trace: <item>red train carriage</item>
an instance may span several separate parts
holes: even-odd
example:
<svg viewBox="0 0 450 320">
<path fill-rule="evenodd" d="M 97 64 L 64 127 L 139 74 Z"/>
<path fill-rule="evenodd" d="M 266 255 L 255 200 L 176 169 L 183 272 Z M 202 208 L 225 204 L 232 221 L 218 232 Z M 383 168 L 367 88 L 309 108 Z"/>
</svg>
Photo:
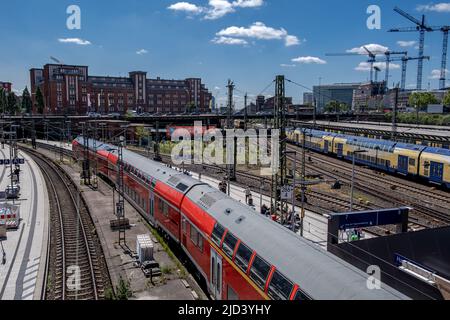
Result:
<svg viewBox="0 0 450 320">
<path fill-rule="evenodd" d="M 180 246 L 204 278 L 212 298 L 220 300 L 255 300 L 272 299 L 293 300 L 316 299 L 407 299 L 404 295 L 383 284 L 382 290 L 369 290 L 366 285 L 367 275 L 354 267 L 321 249 L 274 222 L 256 214 L 253 210 L 239 202 L 232 199 L 208 185 L 172 169 L 129 151 L 124 150 L 125 196 L 153 226 L 161 229 Z M 98 157 L 99 171 L 115 182 L 118 165 L 117 148 L 109 145 L 97 143 L 97 155 L 92 151 L 93 141 L 89 141 L 90 158 Z M 83 155 L 84 138 L 77 138 L 73 144 L 74 155 L 79 157 Z"/>
</svg>

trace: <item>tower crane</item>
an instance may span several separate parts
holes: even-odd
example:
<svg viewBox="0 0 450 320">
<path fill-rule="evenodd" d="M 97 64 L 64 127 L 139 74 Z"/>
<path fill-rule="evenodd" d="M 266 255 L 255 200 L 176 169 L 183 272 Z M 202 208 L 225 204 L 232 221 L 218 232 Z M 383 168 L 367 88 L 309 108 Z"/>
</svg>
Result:
<svg viewBox="0 0 450 320">
<path fill-rule="evenodd" d="M 392 60 L 391 56 L 394 55 L 400 55 L 407 56 L 409 52 L 405 51 L 389 51 L 389 50 L 385 52 L 386 59 L 385 78 L 386 87 L 388 88 L 389 86 L 389 78 L 390 68 L 390 64 Z"/>
<path fill-rule="evenodd" d="M 417 90 L 422 90 L 423 70 L 424 51 L 425 43 L 425 32 L 429 32 L 436 31 L 433 28 L 427 25 L 425 15 L 422 15 L 422 19 L 421 21 L 412 16 L 399 8 L 395 6 L 394 11 L 401 15 L 405 18 L 414 23 L 417 27 L 409 28 L 394 28 L 389 30 L 388 32 L 419 32 L 420 35 L 419 40 L 419 54 L 418 61 L 417 84 Z"/>
<path fill-rule="evenodd" d="M 442 60 L 441 65 L 440 84 L 440 89 L 443 90 L 446 88 L 446 77 L 447 69 L 446 71 L 447 63 L 448 42 L 448 41 L 450 26 L 443 26 L 439 27 L 434 27 L 435 31 L 439 30 L 443 32 L 443 39 Z"/>
<path fill-rule="evenodd" d="M 379 82 L 378 81 L 378 73 L 382 71 L 381 70 L 379 67 L 375 66 L 374 65 L 375 77 L 375 83 Z"/>
<path fill-rule="evenodd" d="M 356 53 L 352 52 L 342 53 L 335 53 L 325 54 L 328 56 L 356 56 L 367 55 L 369 58 L 368 62 L 370 65 L 370 81 L 373 82 L 373 78 L 374 64 L 376 61 L 377 54 L 381 54 L 380 52 L 376 52 L 376 53 L 371 51 L 365 46 L 363 46 L 363 49 L 368 53 Z"/>
<path fill-rule="evenodd" d="M 430 57 L 428 56 L 416 57 L 408 57 L 406 54 L 405 56 L 397 58 L 393 58 L 389 60 L 389 64 L 390 62 L 401 61 L 402 63 L 402 69 L 401 82 L 401 86 L 400 86 L 402 91 L 405 91 L 406 87 L 406 83 L 407 67 L 409 61 L 416 60 L 430 60 Z"/>
<path fill-rule="evenodd" d="M 355 53 L 331 53 L 326 55 L 329 56 L 353 56 L 368 55 L 370 60 L 366 61 L 370 64 L 370 81 L 373 82 L 373 79 L 374 65 L 377 61 L 377 55 L 384 54 L 386 58 L 385 63 L 386 61 L 386 74 L 385 76 L 386 86 L 388 86 L 390 67 L 390 63 L 392 60 L 391 56 L 394 55 L 406 55 L 409 53 L 405 51 L 388 51 L 390 50 L 383 52 L 373 52 L 369 50 L 366 46 L 362 47 L 367 51 L 367 54 Z M 377 79 L 374 81 L 377 82 Z M 380 69 L 378 72 L 381 71 Z"/>
</svg>

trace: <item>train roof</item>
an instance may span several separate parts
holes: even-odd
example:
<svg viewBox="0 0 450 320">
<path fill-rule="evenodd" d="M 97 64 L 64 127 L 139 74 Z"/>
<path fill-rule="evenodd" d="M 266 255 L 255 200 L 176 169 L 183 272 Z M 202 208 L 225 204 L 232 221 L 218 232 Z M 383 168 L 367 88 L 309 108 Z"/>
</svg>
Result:
<svg viewBox="0 0 450 320">
<path fill-rule="evenodd" d="M 255 211 L 242 203 L 230 198 L 207 185 L 203 185 L 193 189 L 188 195 L 189 199 L 198 204 L 219 223 L 254 251 L 262 258 L 274 265 L 281 273 L 299 285 L 301 289 L 314 299 L 335 299 L 339 300 L 358 299 L 407 299 L 404 295 L 384 285 L 382 290 L 368 290 L 367 285 L 367 274 L 314 244 Z"/>
<path fill-rule="evenodd" d="M 404 143 L 398 142 L 400 143 L 396 143 L 396 148 L 404 149 L 409 150 L 420 152 L 425 150 L 428 147 L 426 146 L 419 145 L 413 144 Z"/>
<path fill-rule="evenodd" d="M 174 186 L 169 180 L 177 178 L 189 187 L 183 193 L 219 223 L 253 250 L 261 257 L 273 265 L 282 273 L 296 284 L 313 299 L 330 300 L 386 300 L 409 299 L 405 295 L 383 284 L 381 290 L 371 290 L 367 288 L 367 274 L 309 241 L 297 235 L 284 227 L 257 213 L 252 209 L 244 204 L 229 197 L 211 186 L 185 175 L 180 175 L 179 171 L 167 167 L 128 150 L 124 149 L 124 161 L 140 170 L 144 173 L 165 183 Z M 99 142 L 98 149 L 109 150 L 116 153 L 118 148 Z M 77 142 L 84 145 L 83 139 L 78 138 Z M 91 139 L 88 146 L 93 146 Z"/>
<path fill-rule="evenodd" d="M 425 150 L 426 153 L 429 153 L 441 155 L 448 156 L 450 157 L 450 149 L 446 149 L 433 147 L 427 147 Z"/>
</svg>

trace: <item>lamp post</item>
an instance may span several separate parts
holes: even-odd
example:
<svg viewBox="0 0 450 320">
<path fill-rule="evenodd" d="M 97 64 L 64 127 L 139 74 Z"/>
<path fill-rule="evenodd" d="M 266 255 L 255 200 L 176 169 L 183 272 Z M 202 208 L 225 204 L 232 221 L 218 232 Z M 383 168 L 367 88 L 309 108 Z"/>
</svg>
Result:
<svg viewBox="0 0 450 320">
<path fill-rule="evenodd" d="M 360 150 L 357 150 L 353 151 L 352 160 L 352 171 L 351 190 L 350 208 L 350 212 L 353 212 L 354 198 L 354 192 L 355 174 L 355 166 L 356 154 L 360 154 L 365 153 L 368 151 L 359 149 Z"/>
</svg>

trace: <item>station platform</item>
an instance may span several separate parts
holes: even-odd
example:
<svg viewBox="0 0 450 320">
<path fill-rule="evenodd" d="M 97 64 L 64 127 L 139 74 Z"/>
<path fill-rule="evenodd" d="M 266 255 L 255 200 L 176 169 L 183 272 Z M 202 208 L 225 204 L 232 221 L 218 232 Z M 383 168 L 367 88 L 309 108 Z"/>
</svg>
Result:
<svg viewBox="0 0 450 320">
<path fill-rule="evenodd" d="M 51 141 L 36 139 L 36 142 L 39 144 L 44 144 L 52 146 L 59 148 L 61 147 L 67 150 L 71 151 L 72 149 L 72 145 L 71 143 L 67 143 L 63 142 L 64 143 L 59 142 Z"/>
<path fill-rule="evenodd" d="M 325 248 L 327 243 L 328 218 L 326 217 L 310 211 L 306 211 L 305 213 L 303 237 Z M 260 214 L 261 210 L 261 204 L 270 207 L 270 197 L 262 196 L 256 192 L 252 192 L 255 214 Z M 245 189 L 231 183 L 231 197 L 242 203 L 246 203 L 245 196 Z M 205 176 L 199 176 L 199 174 L 192 172 L 188 173 L 193 177 L 209 184 L 213 187 L 219 190 L 219 185 L 220 181 L 211 177 Z M 44 140 L 37 140 L 38 143 L 47 144 L 52 146 L 61 147 L 61 144 L 66 150 L 71 150 L 72 145 L 67 143 L 63 144 L 59 142 L 48 142 Z M 295 211 L 298 216 L 301 212 L 301 208 L 297 207 L 296 206 Z M 289 209 L 292 210 L 292 205 L 289 205 Z M 177 169 L 181 171 L 181 167 Z"/>
<path fill-rule="evenodd" d="M 306 210 L 305 213 L 303 237 L 324 248 L 328 247 L 327 246 L 328 218 L 313 212 Z M 261 204 L 270 207 L 270 197 L 252 191 L 252 195 L 254 204 L 253 208 L 256 214 L 260 214 L 261 210 Z M 233 199 L 246 204 L 245 189 L 232 183 L 231 182 L 230 195 Z M 192 172 L 188 172 L 192 177 L 210 185 L 219 191 L 219 180 Z M 301 207 L 295 207 L 295 212 L 299 217 L 301 212 Z M 292 205 L 289 205 L 289 209 L 292 210 Z M 272 220 L 268 216 L 267 219 Z"/>
<path fill-rule="evenodd" d="M 19 150 L 19 158 L 25 158 L 25 164 L 21 166 L 20 179 L 19 183 L 21 190 L 19 199 L 14 200 L 14 205 L 19 206 L 21 219 L 17 230 L 8 230 L 6 237 L 2 242 L 5 258 L 5 264 L 1 263 L 3 251 L 0 245 L 0 300 L 39 300 L 44 283 L 45 266 L 47 254 L 48 232 L 48 221 L 49 203 L 45 181 L 36 163 L 27 155 Z M 9 166 L 0 166 L 0 191 L 4 191 L 11 183 Z M 4 149 L 0 149 L 0 159 L 9 159 L 9 148 L 6 144 Z M 2 204 L 13 205 L 13 200 L 1 200 Z"/>
</svg>

